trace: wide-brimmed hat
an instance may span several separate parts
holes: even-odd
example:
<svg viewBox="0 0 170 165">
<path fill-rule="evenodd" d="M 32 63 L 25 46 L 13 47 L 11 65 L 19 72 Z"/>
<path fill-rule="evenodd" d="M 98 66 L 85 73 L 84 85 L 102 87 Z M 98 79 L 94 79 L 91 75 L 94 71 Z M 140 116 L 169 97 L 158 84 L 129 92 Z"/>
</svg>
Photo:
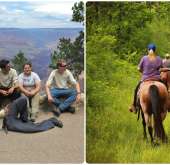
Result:
<svg viewBox="0 0 170 165">
<path fill-rule="evenodd" d="M 5 109 L 1 109 L 0 112 L 0 118 L 4 118 L 5 116 Z"/>
</svg>

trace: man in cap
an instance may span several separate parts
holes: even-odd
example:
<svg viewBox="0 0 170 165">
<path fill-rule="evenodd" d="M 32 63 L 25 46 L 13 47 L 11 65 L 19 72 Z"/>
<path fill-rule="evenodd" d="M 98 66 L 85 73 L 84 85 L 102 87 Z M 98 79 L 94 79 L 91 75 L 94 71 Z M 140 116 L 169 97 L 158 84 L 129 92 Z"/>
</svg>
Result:
<svg viewBox="0 0 170 165">
<path fill-rule="evenodd" d="M 163 61 L 163 68 L 160 69 L 161 74 L 161 78 L 164 83 L 166 84 L 168 91 L 169 93 L 170 91 L 170 54 L 167 53 L 165 56 L 165 59 Z"/>
</svg>

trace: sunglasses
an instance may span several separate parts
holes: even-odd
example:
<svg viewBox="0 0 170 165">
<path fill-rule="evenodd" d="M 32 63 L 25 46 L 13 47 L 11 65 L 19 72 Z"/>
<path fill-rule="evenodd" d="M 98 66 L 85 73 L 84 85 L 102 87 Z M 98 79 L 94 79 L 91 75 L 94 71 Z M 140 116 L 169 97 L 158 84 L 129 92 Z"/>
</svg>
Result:
<svg viewBox="0 0 170 165">
<path fill-rule="evenodd" d="M 68 65 L 65 65 L 59 64 L 59 67 L 66 67 Z"/>
</svg>

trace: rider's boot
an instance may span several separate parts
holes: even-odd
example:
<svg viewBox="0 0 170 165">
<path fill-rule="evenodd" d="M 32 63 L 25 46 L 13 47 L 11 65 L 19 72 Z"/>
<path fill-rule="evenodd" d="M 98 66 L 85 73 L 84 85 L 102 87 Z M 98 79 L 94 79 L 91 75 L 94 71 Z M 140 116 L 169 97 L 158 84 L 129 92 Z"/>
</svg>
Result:
<svg viewBox="0 0 170 165">
<path fill-rule="evenodd" d="M 137 105 L 138 100 L 137 95 L 141 82 L 141 80 L 137 85 L 134 92 L 134 99 L 133 104 L 129 107 L 129 111 L 132 112 L 137 113 L 137 107 L 138 103 Z"/>
<path fill-rule="evenodd" d="M 132 112 L 137 113 L 136 107 L 132 104 L 129 108 L 129 111 Z"/>
</svg>

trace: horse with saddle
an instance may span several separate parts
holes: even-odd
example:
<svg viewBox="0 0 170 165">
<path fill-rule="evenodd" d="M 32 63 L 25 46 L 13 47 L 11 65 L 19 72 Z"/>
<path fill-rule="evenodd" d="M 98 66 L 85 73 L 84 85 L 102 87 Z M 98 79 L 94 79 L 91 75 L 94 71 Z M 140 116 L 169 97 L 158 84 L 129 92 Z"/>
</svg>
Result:
<svg viewBox="0 0 170 165">
<path fill-rule="evenodd" d="M 140 84 L 138 91 L 136 102 L 136 107 L 138 114 L 138 120 L 141 112 L 144 135 L 145 140 L 147 138 L 146 127 L 147 126 L 148 127 L 148 131 L 151 139 L 152 144 L 158 144 L 158 141 L 165 142 L 167 142 L 167 137 L 165 133 L 163 125 L 163 121 L 165 118 L 168 111 L 170 111 L 170 69 L 166 68 L 162 68 L 160 69 L 161 75 L 161 80 L 149 78 L 142 82 Z"/>
</svg>

